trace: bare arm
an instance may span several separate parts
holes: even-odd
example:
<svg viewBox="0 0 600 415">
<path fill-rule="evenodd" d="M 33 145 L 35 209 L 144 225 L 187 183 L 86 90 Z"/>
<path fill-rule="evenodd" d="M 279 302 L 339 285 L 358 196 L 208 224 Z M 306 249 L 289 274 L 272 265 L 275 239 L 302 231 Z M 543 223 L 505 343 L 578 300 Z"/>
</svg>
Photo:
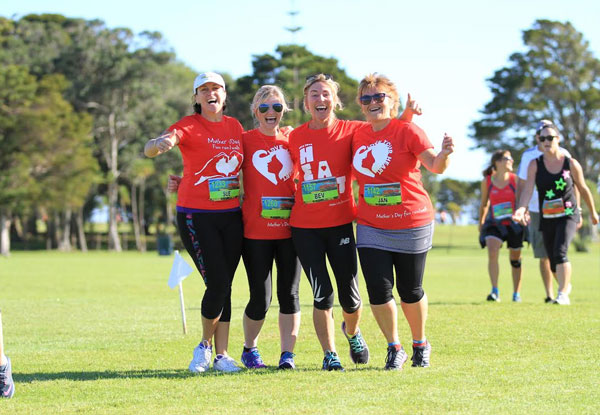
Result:
<svg viewBox="0 0 600 415">
<path fill-rule="evenodd" d="M 587 205 L 590 211 L 591 220 L 594 225 L 598 225 L 599 221 L 598 213 L 596 212 L 594 203 L 592 195 L 586 183 L 584 178 L 582 169 L 580 165 L 576 160 L 572 158 L 571 161 L 571 172 L 574 183 L 576 186 Z"/>
<path fill-rule="evenodd" d="M 406 104 L 403 112 L 400 117 L 400 119 L 407 122 L 411 122 L 414 115 L 422 115 L 422 109 L 416 101 L 411 99 L 410 92 L 408 95 Z"/>
<path fill-rule="evenodd" d="M 148 157 L 152 158 L 158 155 L 170 150 L 175 146 L 179 144 L 180 138 L 180 132 L 175 129 L 171 132 L 166 129 L 159 137 L 149 140 L 146 144 L 144 148 L 144 154 Z"/>
<path fill-rule="evenodd" d="M 442 145 L 442 150 L 436 155 L 432 149 L 424 150 L 418 157 L 419 161 L 429 170 L 434 173 L 439 174 L 443 173 L 449 165 L 449 156 L 454 150 L 453 138 L 445 134 Z"/>
<path fill-rule="evenodd" d="M 479 210 L 479 230 L 480 232 L 485 221 L 489 207 L 489 190 L 485 178 L 481 183 L 481 198 Z"/>
</svg>

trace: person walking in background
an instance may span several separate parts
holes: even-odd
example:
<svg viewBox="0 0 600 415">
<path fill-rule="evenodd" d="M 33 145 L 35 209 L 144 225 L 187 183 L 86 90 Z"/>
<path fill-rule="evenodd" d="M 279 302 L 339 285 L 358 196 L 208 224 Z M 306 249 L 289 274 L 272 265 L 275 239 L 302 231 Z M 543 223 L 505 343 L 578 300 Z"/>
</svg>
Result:
<svg viewBox="0 0 600 415">
<path fill-rule="evenodd" d="M 213 364 L 215 371 L 232 372 L 241 370 L 227 352 L 231 311 L 231 285 L 241 256 L 243 233 L 242 218 L 239 199 L 240 187 L 238 174 L 243 161 L 242 126 L 236 119 L 224 115 L 226 97 L 225 82 L 219 74 L 208 72 L 197 76 L 193 83 L 194 103 L 194 114 L 183 118 L 171 126 L 160 136 L 147 142 L 144 151 L 147 157 L 154 157 L 178 146 L 183 157 L 183 177 L 179 187 L 177 199 L 177 221 L 181 239 L 202 277 L 206 286 L 201 308 L 202 320 L 202 340 L 194 350 L 189 370 L 195 373 L 204 372 L 209 369 L 214 344 L 216 354 Z"/>
<path fill-rule="evenodd" d="M 599 220 L 591 193 L 585 182 L 582 169 L 578 161 L 565 155 L 559 148 L 560 137 L 558 129 L 553 125 L 546 125 L 539 132 L 538 139 L 543 149 L 543 154 L 529 163 L 526 182 L 518 201 L 518 207 L 513 216 L 514 220 L 527 223 L 526 210 L 535 186 L 538 190 L 538 200 L 541 212 L 540 229 L 543 235 L 544 245 L 550 261 L 551 270 L 556 273 L 559 285 L 557 296 L 553 303 L 561 305 L 570 305 L 570 300 L 568 290 L 570 284 L 572 269 L 567 254 L 569 245 L 575 235 L 576 227 L 580 220 L 581 210 L 577 203 L 574 190 L 576 186 L 590 210 L 592 224 L 597 225 Z"/>
<path fill-rule="evenodd" d="M 508 150 L 497 150 L 492 155 L 490 165 L 483 172 L 484 178 L 481 183 L 481 199 L 479 211 L 479 221 L 480 241 L 482 248 L 487 246 L 488 254 L 488 272 L 492 287 L 491 293 L 487 297 L 487 301 L 500 301 L 498 286 L 499 270 L 499 251 L 506 240 L 509 251 L 509 258 L 511 267 L 513 284 L 512 302 L 521 302 L 520 290 L 522 273 L 521 264 L 521 251 L 523 244 L 525 230 L 522 225 L 513 221 L 512 216 L 515 210 L 517 186 L 517 178 L 513 171 L 513 158 Z"/>
<path fill-rule="evenodd" d="M 533 249 L 534 258 L 539 259 L 539 267 L 546 295 L 545 300 L 546 303 L 552 303 L 554 299 L 554 295 L 552 277 L 556 278 L 556 274 L 551 271 L 549 258 L 544 247 L 543 236 L 539 229 L 540 219 L 540 213 L 537 188 L 534 187 L 533 193 L 528 205 L 528 209 L 530 220 L 528 227 L 528 237 Z M 550 120 L 543 120 L 538 123 L 535 135 L 535 145 L 524 152 L 521 157 L 521 162 L 517 174 L 518 178 L 517 185 L 517 195 L 521 192 L 524 185 L 527 180 L 527 174 L 529 163 L 542 155 L 543 151 L 542 143 L 539 140 L 539 134 L 544 127 L 554 125 Z M 559 147 L 559 150 L 567 157 L 571 156 L 566 149 Z M 576 190 L 577 205 L 580 206 L 580 199 L 579 192 Z M 566 289 L 567 294 L 570 293 L 572 285 L 570 283 Z"/>
<path fill-rule="evenodd" d="M 396 86 L 385 76 L 378 74 L 366 75 L 359 85 L 357 99 L 368 123 L 356 131 L 352 141 L 353 171 L 359 185 L 359 192 L 357 216 L 357 244 L 362 271 L 366 281 L 372 312 L 388 344 L 385 370 L 401 370 L 408 356 L 399 340 L 397 324 L 397 308 L 393 294 L 395 270 L 396 287 L 401 300 L 401 306 L 411 331 L 413 341 L 412 367 L 430 367 L 431 344 L 426 337 L 425 328 L 428 310 L 428 300 L 422 286 L 427 252 L 431 249 L 434 223 L 434 209 L 421 180 L 420 165 L 424 166 L 433 173 L 440 174 L 447 168 L 454 146 L 452 138 L 445 135 L 442 144 L 442 150 L 436 154 L 426 134 L 415 125 L 397 118 L 399 104 Z"/>
<path fill-rule="evenodd" d="M 15 387 L 12 375 L 12 371 L 11 360 L 4 353 L 3 331 L 2 324 L 2 315 L 0 310 L 0 398 L 10 398 L 14 395 L 15 391 Z"/>
</svg>

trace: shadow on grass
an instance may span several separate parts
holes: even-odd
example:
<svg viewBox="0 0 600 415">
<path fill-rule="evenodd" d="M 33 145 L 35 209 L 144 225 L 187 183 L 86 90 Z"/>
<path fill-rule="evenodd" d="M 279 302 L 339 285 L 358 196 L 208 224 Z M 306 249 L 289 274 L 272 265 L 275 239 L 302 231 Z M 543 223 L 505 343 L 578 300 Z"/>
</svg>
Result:
<svg viewBox="0 0 600 415">
<path fill-rule="evenodd" d="M 318 368 L 297 368 L 294 370 L 280 370 L 275 367 L 270 368 L 253 370 L 245 370 L 235 373 L 225 373 L 212 370 L 199 374 L 192 373 L 184 369 L 178 370 L 152 370 L 112 371 L 101 371 L 81 372 L 75 371 L 43 373 L 13 373 L 14 381 L 18 383 L 28 383 L 60 380 L 79 381 L 94 381 L 106 379 L 142 379 L 149 378 L 172 379 L 182 379 L 198 377 L 241 376 L 272 376 L 277 374 L 281 374 L 299 372 L 306 373 L 310 372 L 319 373 L 327 373 Z M 346 372 L 363 371 L 383 371 L 383 369 L 374 367 L 346 367 Z"/>
</svg>

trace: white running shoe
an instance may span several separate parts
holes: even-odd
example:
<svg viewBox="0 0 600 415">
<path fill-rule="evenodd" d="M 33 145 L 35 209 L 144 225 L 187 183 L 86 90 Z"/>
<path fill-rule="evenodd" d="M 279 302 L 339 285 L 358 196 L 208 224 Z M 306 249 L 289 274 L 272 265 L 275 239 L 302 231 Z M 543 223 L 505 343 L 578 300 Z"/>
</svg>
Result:
<svg viewBox="0 0 600 415">
<path fill-rule="evenodd" d="M 189 370 L 194 373 L 202 373 L 209 370 L 211 358 L 212 358 L 212 348 L 205 339 L 194 349 L 193 354 L 193 358 L 189 365 Z"/>
<path fill-rule="evenodd" d="M 213 368 L 218 371 L 227 372 L 237 372 L 243 370 L 239 367 L 238 367 L 234 359 L 228 356 L 219 354 L 214 360 L 213 364 Z"/>
<path fill-rule="evenodd" d="M 569 297 L 566 293 L 560 292 L 559 291 L 557 297 L 554 301 L 555 304 L 564 305 L 570 305 L 570 301 Z"/>
</svg>

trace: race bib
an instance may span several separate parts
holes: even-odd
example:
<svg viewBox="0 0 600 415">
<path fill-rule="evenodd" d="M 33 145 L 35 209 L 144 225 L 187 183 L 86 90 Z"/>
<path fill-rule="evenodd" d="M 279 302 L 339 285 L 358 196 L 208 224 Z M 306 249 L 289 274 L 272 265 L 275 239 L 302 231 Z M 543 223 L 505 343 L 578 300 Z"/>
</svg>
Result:
<svg viewBox="0 0 600 415">
<path fill-rule="evenodd" d="M 564 205 L 562 199 L 555 199 L 551 200 L 544 200 L 542 206 L 542 214 L 544 218 L 555 218 L 562 217 L 566 215 Z"/>
<path fill-rule="evenodd" d="M 303 203 L 313 203 L 337 199 L 339 195 L 336 177 L 328 177 L 330 178 L 325 178 L 301 182 L 303 183 L 301 184 Z"/>
<path fill-rule="evenodd" d="M 503 203 L 499 203 L 492 206 L 493 217 L 497 220 L 511 218 L 513 213 L 512 203 L 510 202 L 501 202 Z"/>
<path fill-rule="evenodd" d="M 294 204 L 294 197 L 262 197 L 262 204 L 261 217 L 268 219 L 289 219 L 290 217 L 292 207 Z"/>
<path fill-rule="evenodd" d="M 379 206 L 398 205 L 402 203 L 401 188 L 399 181 L 398 183 L 372 184 L 366 184 L 364 187 L 364 198 L 366 203 L 373 206 Z"/>
<path fill-rule="evenodd" d="M 213 201 L 222 201 L 231 199 L 239 197 L 240 191 L 240 185 L 238 175 L 233 177 L 218 178 L 208 179 L 209 193 L 209 199 Z"/>
</svg>

